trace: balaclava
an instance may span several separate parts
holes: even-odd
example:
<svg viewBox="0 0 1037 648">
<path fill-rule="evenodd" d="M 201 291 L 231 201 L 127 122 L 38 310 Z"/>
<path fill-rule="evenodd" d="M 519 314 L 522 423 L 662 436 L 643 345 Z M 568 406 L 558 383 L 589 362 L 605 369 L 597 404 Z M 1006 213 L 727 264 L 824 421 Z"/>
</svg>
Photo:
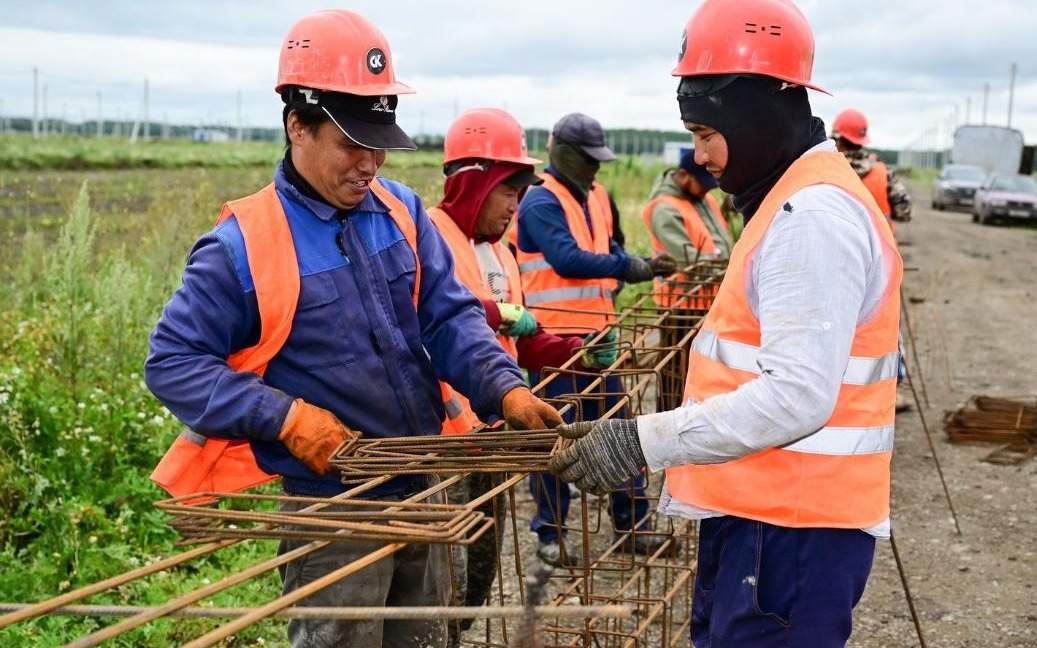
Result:
<svg viewBox="0 0 1037 648">
<path fill-rule="evenodd" d="M 805 87 L 792 86 L 774 78 L 754 75 L 710 75 L 682 78 L 678 88 L 678 101 L 683 121 L 701 124 L 717 130 L 725 139 L 729 150 L 727 164 L 719 182 L 721 189 L 733 195 L 734 206 L 749 221 L 766 195 L 791 164 L 807 150 L 826 139 L 824 123 L 812 115 Z"/>
<path fill-rule="evenodd" d="M 577 145 L 555 138 L 550 146 L 549 157 L 551 164 L 559 173 L 578 187 L 585 194 L 589 193 L 594 178 L 600 167 L 600 162 L 594 160 L 584 153 L 582 149 Z"/>
</svg>

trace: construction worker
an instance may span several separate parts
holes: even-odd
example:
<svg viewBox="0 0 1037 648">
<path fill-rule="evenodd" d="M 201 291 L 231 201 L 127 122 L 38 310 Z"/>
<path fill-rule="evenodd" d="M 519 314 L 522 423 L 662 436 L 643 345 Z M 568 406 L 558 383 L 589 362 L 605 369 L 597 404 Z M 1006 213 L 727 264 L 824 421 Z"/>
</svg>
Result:
<svg viewBox="0 0 1037 648">
<path fill-rule="evenodd" d="M 580 339 L 605 329 L 613 320 L 613 294 L 620 279 L 631 284 L 674 273 L 678 265 L 672 257 L 664 254 L 649 260 L 626 254 L 611 238 L 610 226 L 617 211 L 606 189 L 594 180 L 601 163 L 615 160 L 615 155 L 606 145 L 604 133 L 599 121 L 580 113 L 567 114 L 554 125 L 549 143 L 550 164 L 543 175 L 543 184 L 530 188 L 520 201 L 516 235 L 517 257 L 526 304 L 549 333 Z M 564 527 L 570 500 L 569 486 L 547 474 L 531 475 L 530 487 L 538 507 L 530 527 L 538 536 L 538 556 L 551 565 L 574 565 L 576 559 L 564 549 Z M 616 491 L 611 498 L 611 513 L 616 532 L 631 531 L 649 512 L 640 477 Z M 602 391 L 610 395 L 603 399 L 589 398 L 579 401 L 582 418 L 593 419 L 615 404 L 623 391 L 622 380 L 616 375 L 605 379 Z M 578 393 L 598 378 L 563 374 L 549 382 L 544 393 L 549 398 Z M 636 535 L 633 550 L 650 552 L 662 540 L 656 536 Z M 535 385 L 539 377 L 531 373 L 531 382 Z M 577 412 L 569 411 L 570 421 Z"/>
<path fill-rule="evenodd" d="M 529 186 L 543 183 L 533 170 L 540 161 L 528 155 L 523 127 L 508 113 L 498 108 L 481 108 L 465 111 L 449 126 L 444 143 L 444 198 L 427 212 L 452 252 L 457 279 L 482 301 L 488 325 L 504 349 L 526 370 L 537 372 L 547 366 L 561 367 L 584 344 L 584 338 L 553 336 L 537 324 L 534 315 L 525 307 L 516 260 L 502 239 L 517 211 L 519 197 Z M 495 574 L 495 534 L 486 534 L 466 553 L 458 546 L 454 572 L 455 580 L 461 581 L 455 591 L 458 604 L 478 606 L 484 604 Z M 596 345 L 575 364 L 579 370 L 593 370 L 610 366 L 617 359 L 616 345 Z M 467 501 L 484 493 L 493 484 L 487 475 L 473 475 L 459 484 L 460 490 L 451 496 Z M 487 502 L 487 515 L 493 515 L 492 502 Z M 460 630 L 466 629 L 467 623 L 460 623 Z"/>
<path fill-rule="evenodd" d="M 717 201 L 709 192 L 718 185 L 705 167 L 695 162 L 693 149 L 682 154 L 677 168 L 668 169 L 661 174 L 652 187 L 649 201 L 641 215 L 650 234 L 655 253 L 668 253 L 683 264 L 702 258 L 728 257 L 733 244 L 729 228 Z"/>
<path fill-rule="evenodd" d="M 284 102 L 283 119 L 288 147 L 271 184 L 256 194 L 226 204 L 220 224 L 196 243 L 183 275 L 183 283 L 167 305 L 151 337 L 144 377 L 154 394 L 193 431 L 176 442 L 152 476 L 174 494 L 204 490 L 236 490 L 280 475 L 286 494 L 327 497 L 344 491 L 340 476 L 329 469 L 329 456 L 345 439 L 439 434 L 445 414 L 440 377 L 469 398 L 473 410 L 487 420 L 502 416 L 515 428 L 543 428 L 561 422 L 555 410 L 530 394 L 515 363 L 496 341 L 478 301 L 455 278 L 450 252 L 410 188 L 376 175 L 389 150 L 414 150 L 413 142 L 396 124 L 397 95 L 413 91 L 396 80 L 388 42 L 375 26 L 354 12 L 336 10 L 313 13 L 293 25 L 282 45 L 276 89 Z M 442 605 L 450 596 L 445 547 L 409 545 L 303 599 L 307 606 Z M 293 618 L 287 629 L 293 646 L 443 646 L 445 641 L 444 621 L 347 621 Z M 285 592 L 292 591 L 385 546 L 377 542 L 331 543 L 281 566 Z M 397 501 L 429 487 L 430 478 L 403 476 L 364 492 L 362 496 Z M 306 541 L 284 541 L 281 553 L 300 547 Z M 282 510 L 295 511 L 304 505 L 287 501 Z"/>
<path fill-rule="evenodd" d="M 811 81 L 814 41 L 808 21 L 789 0 L 704 0 L 687 25 L 676 70 L 681 119 L 694 136 L 696 160 L 708 168 L 748 221 L 735 246 L 720 291 L 691 346 L 684 406 L 669 412 L 560 427 L 561 434 L 579 439 L 552 461 L 552 470 L 584 489 L 602 493 L 645 470 L 667 470 L 660 511 L 701 521 L 691 634 L 695 646 L 843 646 L 851 633 L 852 610 L 865 589 L 877 538 L 890 534 L 890 463 L 893 446 L 900 283 L 904 267 L 880 208 L 811 111 L 806 88 L 821 89 Z"/>
<path fill-rule="evenodd" d="M 868 152 L 863 148 L 869 144 L 868 123 L 866 116 L 861 112 L 852 108 L 844 110 L 837 115 L 832 126 L 832 136 L 839 151 L 845 156 L 871 193 L 884 214 L 893 221 L 910 222 L 912 209 L 910 195 L 902 180 L 874 154 Z"/>
<path fill-rule="evenodd" d="M 709 192 L 718 185 L 705 167 L 695 162 L 693 150 L 687 150 L 682 155 L 677 168 L 664 171 L 656 181 L 651 191 L 650 200 L 641 213 L 655 254 L 668 254 L 676 258 L 681 267 L 700 259 L 728 258 L 733 243 L 728 224 L 716 199 Z M 662 279 L 657 280 L 653 296 L 658 306 L 672 306 L 676 296 L 683 293 L 682 277 L 678 275 L 676 282 L 665 283 Z M 712 294 L 685 300 L 688 307 L 706 309 L 712 298 Z"/>
</svg>

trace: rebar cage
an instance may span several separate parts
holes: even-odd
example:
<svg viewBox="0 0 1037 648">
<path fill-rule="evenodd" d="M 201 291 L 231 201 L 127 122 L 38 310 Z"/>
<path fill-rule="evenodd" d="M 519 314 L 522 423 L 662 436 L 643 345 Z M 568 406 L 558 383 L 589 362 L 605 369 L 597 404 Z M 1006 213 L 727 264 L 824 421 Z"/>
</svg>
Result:
<svg viewBox="0 0 1037 648">
<path fill-rule="evenodd" d="M 646 503 L 646 515 L 629 529 L 615 531 L 609 519 L 609 498 L 575 494 L 567 523 L 557 525 L 577 559 L 572 566 L 549 569 L 536 559 L 526 525 L 533 508 L 529 495 L 552 476 L 545 474 L 550 456 L 570 442 L 547 430 L 514 432 L 494 428 L 463 435 L 362 439 L 336 452 L 330 463 L 341 473 L 348 490 L 333 498 L 309 498 L 247 493 L 204 493 L 156 502 L 182 537 L 185 551 L 40 602 L 3 605 L 0 628 L 44 615 L 73 614 L 120 619 L 68 645 L 91 646 L 119 637 L 163 617 L 189 616 L 219 619 L 186 646 L 210 646 L 268 618 L 315 617 L 349 619 L 446 618 L 455 645 L 486 647 L 543 646 L 647 647 L 686 645 L 690 622 L 697 526 L 691 521 L 669 519 L 655 512 L 661 478 L 649 478 L 643 495 L 627 494 Z M 551 402 L 570 420 L 585 420 L 584 410 L 595 410 L 592 418 L 629 417 L 673 408 L 681 404 L 690 344 L 723 276 L 723 261 L 696 261 L 623 310 L 567 363 L 541 372 L 533 393 L 545 394 L 554 381 Z M 455 575 L 455 595 L 450 608 L 315 608 L 304 606 L 306 597 L 406 547 L 410 543 L 441 544 L 483 562 L 467 586 Z M 88 605 L 90 597 L 110 595 L 161 572 L 174 574 L 233 545 L 270 539 L 304 541 L 295 548 L 155 605 Z M 376 550 L 308 584 L 257 607 L 215 608 L 204 605 L 214 595 L 242 586 L 334 542 L 382 542 Z M 401 474 L 428 475 L 427 487 L 398 502 L 365 497 L 365 493 Z M 578 359 L 599 344 L 618 344 L 616 362 L 601 371 L 582 371 Z M 633 552 L 635 536 L 650 535 L 661 539 L 649 556 Z M 609 328 L 618 332 L 617 342 L 606 341 Z"/>
</svg>

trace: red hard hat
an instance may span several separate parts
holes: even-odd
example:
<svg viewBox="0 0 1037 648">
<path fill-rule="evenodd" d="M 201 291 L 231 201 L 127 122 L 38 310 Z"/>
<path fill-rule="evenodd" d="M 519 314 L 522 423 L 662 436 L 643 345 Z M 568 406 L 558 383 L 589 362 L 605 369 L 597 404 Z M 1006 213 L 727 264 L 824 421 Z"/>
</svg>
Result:
<svg viewBox="0 0 1037 648">
<path fill-rule="evenodd" d="M 380 96 L 414 93 L 413 89 L 396 81 L 388 42 L 379 29 L 357 13 L 344 10 L 324 10 L 306 16 L 293 25 L 283 43 L 280 54 L 277 84 L 275 89 L 279 94 L 287 85 L 365 96 Z"/>
<path fill-rule="evenodd" d="M 677 65 L 671 74 L 679 77 L 732 74 L 753 74 L 773 77 L 795 85 L 803 86 L 827 93 L 823 88 L 811 83 L 811 77 L 814 53 L 814 39 L 809 23 L 796 6 L 789 0 L 705 0 L 686 25 Z"/>
<path fill-rule="evenodd" d="M 848 141 L 859 146 L 865 146 L 871 141 L 867 133 L 868 129 L 868 124 L 866 116 L 858 110 L 852 109 L 846 109 L 839 113 L 836 117 L 833 123 L 833 137 L 846 139 Z"/>
<path fill-rule="evenodd" d="M 536 165 L 542 161 L 528 155 L 525 132 L 517 120 L 506 111 L 496 108 L 478 108 L 465 111 L 449 127 L 444 140 L 444 164 L 461 159 L 474 158 L 528 165 Z"/>
</svg>

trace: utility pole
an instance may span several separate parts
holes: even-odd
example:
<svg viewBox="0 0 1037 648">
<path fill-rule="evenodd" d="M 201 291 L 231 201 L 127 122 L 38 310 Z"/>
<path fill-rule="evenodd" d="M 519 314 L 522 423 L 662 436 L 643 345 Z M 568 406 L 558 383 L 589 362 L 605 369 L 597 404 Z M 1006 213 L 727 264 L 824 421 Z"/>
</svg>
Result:
<svg viewBox="0 0 1037 648">
<path fill-rule="evenodd" d="M 67 104 L 63 102 L 61 112 L 60 133 L 63 137 L 66 133 L 67 115 Z"/>
<path fill-rule="evenodd" d="M 236 92 L 236 140 L 239 144 L 242 140 L 242 93 L 240 89 Z"/>
<path fill-rule="evenodd" d="M 987 120 L 987 114 L 990 86 L 989 82 L 984 84 L 983 106 L 982 113 L 982 124 L 986 126 Z"/>
<path fill-rule="evenodd" d="M 44 83 L 43 85 L 42 100 L 42 133 L 43 137 L 47 137 L 49 133 L 48 105 L 48 84 Z"/>
<path fill-rule="evenodd" d="M 150 139 L 150 127 L 149 104 L 149 82 L 148 78 L 144 78 L 143 95 L 143 138 L 146 140 Z"/>
<path fill-rule="evenodd" d="M 1011 128 L 1012 119 L 1014 96 L 1014 89 L 1017 69 L 1017 65 L 1013 62 L 1010 67 L 1009 95 L 1008 100 L 1007 127 Z"/>
<path fill-rule="evenodd" d="M 98 90 L 97 95 L 97 137 L 98 139 L 102 138 L 104 127 L 103 129 L 102 106 L 102 92 Z"/>
<path fill-rule="evenodd" d="M 970 119 L 971 111 L 971 98 L 970 96 L 966 98 L 966 102 L 965 123 L 966 125 L 970 123 L 971 117 Z"/>
<path fill-rule="evenodd" d="M 33 106 L 32 129 L 32 137 L 36 139 L 39 135 L 38 112 L 38 102 L 39 98 L 38 93 L 38 68 L 34 66 L 33 69 Z"/>
</svg>

